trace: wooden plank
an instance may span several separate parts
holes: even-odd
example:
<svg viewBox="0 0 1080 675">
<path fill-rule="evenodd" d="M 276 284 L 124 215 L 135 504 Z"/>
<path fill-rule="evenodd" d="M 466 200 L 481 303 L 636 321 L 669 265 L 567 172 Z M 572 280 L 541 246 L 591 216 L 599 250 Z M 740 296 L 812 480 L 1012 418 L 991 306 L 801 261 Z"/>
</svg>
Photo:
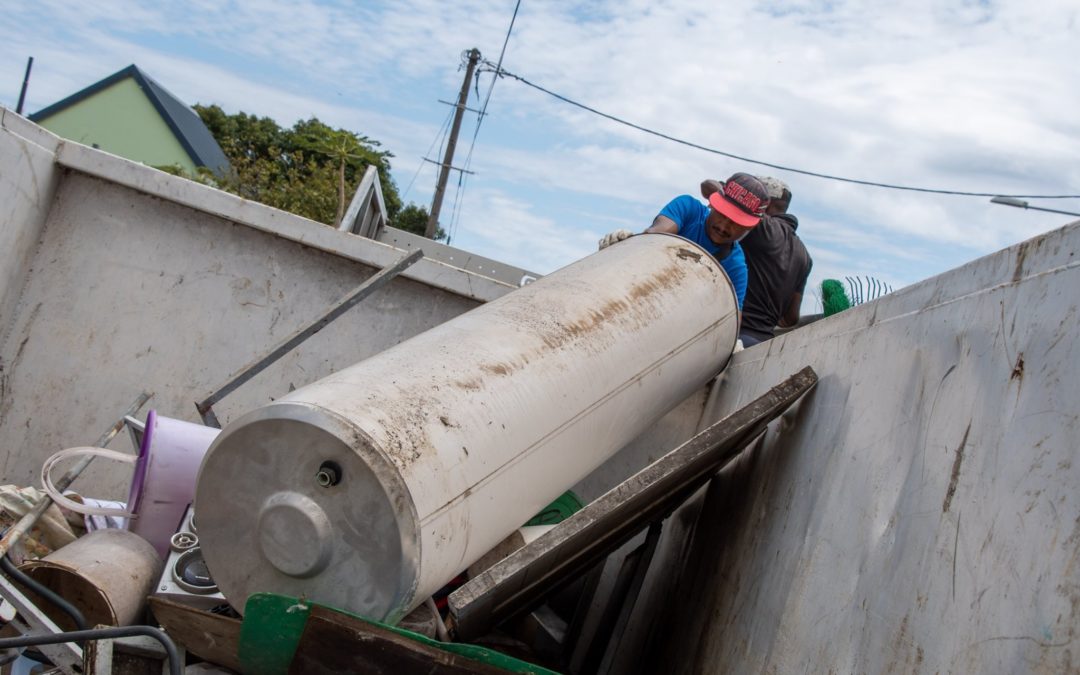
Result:
<svg viewBox="0 0 1080 675">
<path fill-rule="evenodd" d="M 292 665 L 308 622 L 310 613 L 317 607 L 320 614 L 343 615 L 361 627 L 371 626 L 377 631 L 390 633 L 405 641 L 411 649 L 418 644 L 439 653 L 436 662 L 445 652 L 467 660 L 474 672 L 478 664 L 488 664 L 502 672 L 537 675 L 557 675 L 551 671 L 483 646 L 455 643 L 434 642 L 426 637 L 374 622 L 330 608 L 290 597 L 267 593 L 254 593 L 248 600 L 245 606 L 239 649 L 243 672 L 261 675 L 285 675 L 292 666 L 295 672 L 307 672 L 299 665 Z M 368 649 L 367 641 L 357 642 L 354 637 L 340 636 L 339 649 L 354 651 Z M 421 672 L 428 673 L 431 661 L 425 658 Z M 307 655 L 308 661 L 319 661 L 319 656 Z M 330 668 L 313 662 L 312 668 Z M 366 670 L 347 670 L 341 672 L 370 672 Z M 318 669 L 314 672 L 335 672 Z"/>
<path fill-rule="evenodd" d="M 177 644 L 203 659 L 239 672 L 242 668 L 238 654 L 241 626 L 241 620 L 204 611 L 171 600 L 150 596 L 149 603 L 155 617 Z"/>
<path fill-rule="evenodd" d="M 546 596 L 570 580 L 583 573 L 650 523 L 665 517 L 708 480 L 816 383 L 817 375 L 807 366 L 742 408 L 709 427 L 567 519 L 545 534 L 469 581 L 448 597 L 456 639 L 467 641 L 484 634 L 493 627 L 540 604 Z"/>
<path fill-rule="evenodd" d="M 365 621 L 315 605 L 312 609 L 288 673 L 303 675 L 311 675 L 347 673 L 362 673 L 374 675 L 399 675 L 411 673 L 423 673 L 433 675 L 505 675 L 509 671 L 424 644 Z"/>
</svg>

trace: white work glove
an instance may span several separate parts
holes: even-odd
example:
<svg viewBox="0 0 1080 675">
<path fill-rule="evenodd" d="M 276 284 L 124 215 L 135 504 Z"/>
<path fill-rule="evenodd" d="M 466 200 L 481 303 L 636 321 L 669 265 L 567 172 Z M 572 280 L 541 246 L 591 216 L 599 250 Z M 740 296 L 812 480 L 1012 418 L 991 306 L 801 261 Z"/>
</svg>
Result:
<svg viewBox="0 0 1080 675">
<path fill-rule="evenodd" d="M 735 346 L 733 350 L 733 353 L 737 353 L 745 349 L 742 341 L 741 339 L 737 339 Z"/>
<path fill-rule="evenodd" d="M 604 236 L 599 242 L 599 246 L 598 250 L 602 250 L 607 247 L 634 235 L 631 231 L 624 229 L 618 229 Z"/>
</svg>

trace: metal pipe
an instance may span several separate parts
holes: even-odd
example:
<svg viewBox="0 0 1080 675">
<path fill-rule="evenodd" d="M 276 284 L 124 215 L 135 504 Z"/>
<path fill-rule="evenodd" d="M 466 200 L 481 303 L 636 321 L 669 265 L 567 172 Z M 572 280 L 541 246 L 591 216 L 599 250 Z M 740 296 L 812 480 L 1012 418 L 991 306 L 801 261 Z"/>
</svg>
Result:
<svg viewBox="0 0 1080 675">
<path fill-rule="evenodd" d="M 183 667 L 175 644 L 162 630 L 149 626 L 124 626 L 65 632 L 43 635 L 27 635 L 11 638 L 0 638 L 0 649 L 90 641 L 138 636 L 146 636 L 157 640 L 162 644 L 167 656 L 170 675 L 181 675 Z"/>
<path fill-rule="evenodd" d="M 33 58 L 31 55 L 28 60 L 22 85 L 16 109 L 16 113 L 21 115 L 23 111 L 24 103 L 33 62 Z"/>
<path fill-rule="evenodd" d="M 269 353 L 244 366 L 223 385 L 200 402 L 196 403 L 196 407 L 206 425 L 221 428 L 212 410 L 212 406 L 271 365 L 294 348 L 305 341 L 360 302 L 383 287 L 424 256 L 423 249 L 416 249 L 393 264 L 381 270 L 368 279 L 335 305 L 317 320 L 293 333 Z"/>
</svg>

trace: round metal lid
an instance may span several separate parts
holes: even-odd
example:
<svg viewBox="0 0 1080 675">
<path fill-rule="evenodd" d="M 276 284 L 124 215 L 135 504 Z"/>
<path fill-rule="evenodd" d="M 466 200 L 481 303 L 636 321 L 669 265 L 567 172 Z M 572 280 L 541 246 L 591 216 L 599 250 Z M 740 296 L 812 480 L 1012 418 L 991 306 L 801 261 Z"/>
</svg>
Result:
<svg viewBox="0 0 1080 675">
<path fill-rule="evenodd" d="M 239 611 L 253 592 L 271 592 L 309 599 L 378 620 L 396 620 L 407 610 L 416 586 L 419 563 L 419 531 L 415 507 L 397 470 L 373 446 L 366 434 L 336 414 L 307 404 L 283 402 L 257 409 L 230 424 L 210 448 L 200 471 L 195 501 L 199 504 L 199 540 L 207 564 L 224 597 Z"/>
</svg>

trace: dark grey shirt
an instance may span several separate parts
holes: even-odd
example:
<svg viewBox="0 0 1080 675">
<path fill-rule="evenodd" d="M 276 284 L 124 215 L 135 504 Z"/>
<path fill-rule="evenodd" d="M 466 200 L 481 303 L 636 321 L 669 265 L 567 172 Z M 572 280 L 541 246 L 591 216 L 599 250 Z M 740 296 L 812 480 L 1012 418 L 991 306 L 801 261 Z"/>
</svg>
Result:
<svg viewBox="0 0 1080 675">
<path fill-rule="evenodd" d="M 748 268 L 748 283 L 741 330 L 760 340 L 766 340 L 773 337 L 775 327 L 793 293 L 803 293 L 813 262 L 796 232 L 799 222 L 793 214 L 781 214 L 763 218 L 740 243 L 744 251 Z"/>
</svg>

